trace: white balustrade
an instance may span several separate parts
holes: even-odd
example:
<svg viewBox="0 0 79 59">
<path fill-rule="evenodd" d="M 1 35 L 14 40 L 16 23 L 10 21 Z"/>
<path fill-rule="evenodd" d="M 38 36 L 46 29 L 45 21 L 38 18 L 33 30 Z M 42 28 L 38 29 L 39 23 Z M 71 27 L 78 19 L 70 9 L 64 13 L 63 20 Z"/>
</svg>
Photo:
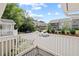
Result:
<svg viewBox="0 0 79 59">
<path fill-rule="evenodd" d="M 79 47 L 79 37 L 68 36 L 62 35 L 53 35 L 55 34 L 51 35 L 49 36 L 51 37 L 45 37 L 47 38 L 43 37 L 45 38 L 31 35 L 30 37 L 30 33 L 29 35 L 25 35 L 11 36 L 4 36 L 0 37 L 1 46 L 0 44 L 1 48 L 1 53 L 3 57 L 5 52 L 7 56 L 9 51 L 9 54 L 9 56 L 14 55 L 12 56 L 17 55 L 21 53 L 30 47 L 33 46 L 33 42 L 33 40 L 30 39 L 34 39 L 37 41 L 34 41 L 34 43 L 36 43 L 37 46 L 39 47 L 39 46 L 43 48 L 43 51 L 45 48 L 46 51 L 50 51 L 49 52 L 54 54 L 55 55 L 65 55 L 63 56 L 68 55 L 79 55 L 79 50 L 78 52 L 79 48 L 78 45 Z M 8 45 L 7 46 L 8 43 L 7 41 L 9 41 L 9 49 L 8 51 L 8 46 L 7 48 Z M 5 40 L 6 44 L 6 46 L 4 43 Z M 4 46 L 6 49 L 5 51 Z M 16 43 L 15 41 L 16 39 Z M 11 51 L 12 50 L 14 51 Z"/>
</svg>

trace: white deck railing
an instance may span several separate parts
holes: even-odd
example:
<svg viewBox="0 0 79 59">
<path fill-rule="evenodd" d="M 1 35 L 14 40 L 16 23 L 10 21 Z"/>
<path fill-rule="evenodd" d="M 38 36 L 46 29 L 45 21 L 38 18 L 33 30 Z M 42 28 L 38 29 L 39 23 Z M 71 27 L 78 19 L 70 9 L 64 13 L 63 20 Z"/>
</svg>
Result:
<svg viewBox="0 0 79 59">
<path fill-rule="evenodd" d="M 34 33 L 30 34 L 23 34 L 25 35 L 21 34 L 23 35 L 13 36 L 8 36 L 0 37 L 0 55 L 3 56 L 12 56 L 19 55 L 17 56 L 22 55 L 25 53 L 27 56 L 27 52 L 36 46 L 37 46 L 43 50 L 44 50 L 52 54 L 53 55 L 55 55 L 62 56 L 60 55 L 65 56 L 79 56 L 79 37 L 67 36 L 63 35 L 49 34 L 49 36 L 47 37 L 43 37 L 41 36 L 40 38 L 39 34 Z M 33 56 L 34 51 L 32 54 Z"/>
<path fill-rule="evenodd" d="M 0 56 L 13 56 L 17 55 L 22 52 L 25 51 L 25 50 L 33 45 L 30 41 L 25 38 L 22 37 L 18 35 L 19 36 L 6 36 L 0 37 Z"/>
<path fill-rule="evenodd" d="M 64 35 L 50 34 L 49 37 L 44 38 L 46 37 L 42 38 L 44 37 L 39 37 L 37 41 L 36 42 L 38 45 L 39 46 L 44 50 L 46 50 L 50 52 L 51 54 L 61 56 L 79 56 L 79 37 L 72 36 Z"/>
</svg>

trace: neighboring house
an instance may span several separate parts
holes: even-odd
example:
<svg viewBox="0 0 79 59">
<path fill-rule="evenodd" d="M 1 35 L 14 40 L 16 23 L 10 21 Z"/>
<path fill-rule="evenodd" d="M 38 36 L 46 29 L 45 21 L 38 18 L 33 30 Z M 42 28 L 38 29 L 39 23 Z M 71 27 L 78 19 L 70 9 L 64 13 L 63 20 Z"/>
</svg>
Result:
<svg viewBox="0 0 79 59">
<path fill-rule="evenodd" d="M 79 14 L 72 14 L 68 15 L 72 20 L 72 28 L 79 28 Z"/>
<path fill-rule="evenodd" d="M 64 28 L 71 28 L 71 20 L 68 18 L 64 18 L 66 19 L 62 19 L 52 20 L 49 22 L 52 26 L 53 29 L 58 30 Z"/>
<path fill-rule="evenodd" d="M 0 3 L 0 36 L 13 35 L 17 35 L 17 30 L 14 30 L 14 26 L 16 23 L 12 20 L 5 19 L 1 19 L 1 17 L 5 9 L 7 4 L 5 3 Z"/>
<path fill-rule="evenodd" d="M 34 20 L 33 23 L 34 21 L 35 27 L 36 27 L 38 31 L 42 31 L 46 29 L 47 25 L 45 22 L 41 21 Z"/>
<path fill-rule="evenodd" d="M 12 20 L 4 19 L 0 19 L 0 36 L 4 36 L 11 35 L 15 35 L 13 34 L 17 32 L 14 32 L 17 30 L 14 30 L 14 26 L 16 23 Z"/>
<path fill-rule="evenodd" d="M 62 3 L 61 6 L 66 16 L 70 17 L 72 20 L 72 28 L 79 28 L 79 13 L 77 13 L 79 10 L 79 3 Z"/>
<path fill-rule="evenodd" d="M 58 30 L 59 28 L 60 20 L 52 20 L 49 22 L 53 29 Z"/>
<path fill-rule="evenodd" d="M 76 13 L 74 12 L 79 11 L 79 3 L 61 3 L 61 5 L 60 3 L 61 7 L 63 10 L 66 16 L 72 15 L 72 13 Z"/>
<path fill-rule="evenodd" d="M 72 27 L 72 19 L 68 18 L 64 18 L 66 19 L 61 19 L 60 22 L 60 29 L 64 28 L 67 29 L 73 28 Z"/>
<path fill-rule="evenodd" d="M 64 28 L 70 29 L 72 28 L 76 29 L 74 28 L 79 28 L 79 19 L 75 19 L 74 17 L 74 19 L 70 18 L 64 18 L 64 19 L 52 20 L 49 22 L 52 26 L 53 29 L 58 30 Z"/>
<path fill-rule="evenodd" d="M 16 24 L 13 20 L 5 19 L 1 19 L 1 17 L 5 9 L 6 5 L 6 3 L 0 3 L 0 56 L 3 55 L 1 56 L 6 55 L 8 55 L 10 50 L 10 54 L 14 48 L 13 46 L 15 45 L 15 43 L 13 44 L 13 42 L 16 42 L 16 39 L 14 39 L 16 35 L 17 37 L 17 30 L 14 30 L 14 25 Z M 7 53 L 6 54 L 6 52 L 7 52 Z"/>
</svg>

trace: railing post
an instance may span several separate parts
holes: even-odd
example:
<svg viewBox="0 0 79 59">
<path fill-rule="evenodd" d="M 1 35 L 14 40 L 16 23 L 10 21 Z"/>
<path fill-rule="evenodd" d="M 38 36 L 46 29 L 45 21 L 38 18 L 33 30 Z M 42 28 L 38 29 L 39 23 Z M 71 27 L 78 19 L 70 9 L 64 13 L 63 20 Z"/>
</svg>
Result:
<svg viewBox="0 0 79 59">
<path fill-rule="evenodd" d="M 13 42 L 12 46 L 13 45 L 12 51 L 13 49 L 13 57 L 14 55 L 14 37 L 12 41 Z"/>
<path fill-rule="evenodd" d="M 2 56 L 4 56 L 4 45 L 2 40 L 1 44 L 2 46 Z"/>
<path fill-rule="evenodd" d="M 7 55 L 7 51 L 8 53 L 7 47 L 8 49 L 7 44 L 7 40 L 5 41 L 6 47 L 6 57 Z"/>
<path fill-rule="evenodd" d="M 9 56 L 11 56 L 11 40 L 9 40 Z"/>
<path fill-rule="evenodd" d="M 17 56 L 17 37 L 16 39 L 16 49 L 15 50 Z"/>
<path fill-rule="evenodd" d="M 25 44 L 24 38 L 23 40 L 24 44 Z M 25 49 L 23 46 L 23 51 Z"/>
<path fill-rule="evenodd" d="M 18 51 L 17 51 L 19 54 L 19 38 L 20 40 L 19 35 L 17 41 L 17 45 Z"/>
<path fill-rule="evenodd" d="M 22 52 L 22 46 L 23 42 L 22 41 L 22 36 L 20 40 L 21 44 L 20 52 Z"/>
<path fill-rule="evenodd" d="M 24 44 L 23 39 L 24 38 L 21 39 L 22 45 L 23 45 Z M 23 51 L 23 46 L 22 46 L 21 51 Z"/>
</svg>

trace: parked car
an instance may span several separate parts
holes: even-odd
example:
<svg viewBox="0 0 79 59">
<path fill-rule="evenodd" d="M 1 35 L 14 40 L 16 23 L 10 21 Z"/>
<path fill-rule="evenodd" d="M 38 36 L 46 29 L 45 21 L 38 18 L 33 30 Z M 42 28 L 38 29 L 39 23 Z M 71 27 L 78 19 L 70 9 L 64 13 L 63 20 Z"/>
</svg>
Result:
<svg viewBox="0 0 79 59">
<path fill-rule="evenodd" d="M 44 37 L 48 37 L 50 35 L 47 33 L 41 32 L 39 36 Z"/>
</svg>

